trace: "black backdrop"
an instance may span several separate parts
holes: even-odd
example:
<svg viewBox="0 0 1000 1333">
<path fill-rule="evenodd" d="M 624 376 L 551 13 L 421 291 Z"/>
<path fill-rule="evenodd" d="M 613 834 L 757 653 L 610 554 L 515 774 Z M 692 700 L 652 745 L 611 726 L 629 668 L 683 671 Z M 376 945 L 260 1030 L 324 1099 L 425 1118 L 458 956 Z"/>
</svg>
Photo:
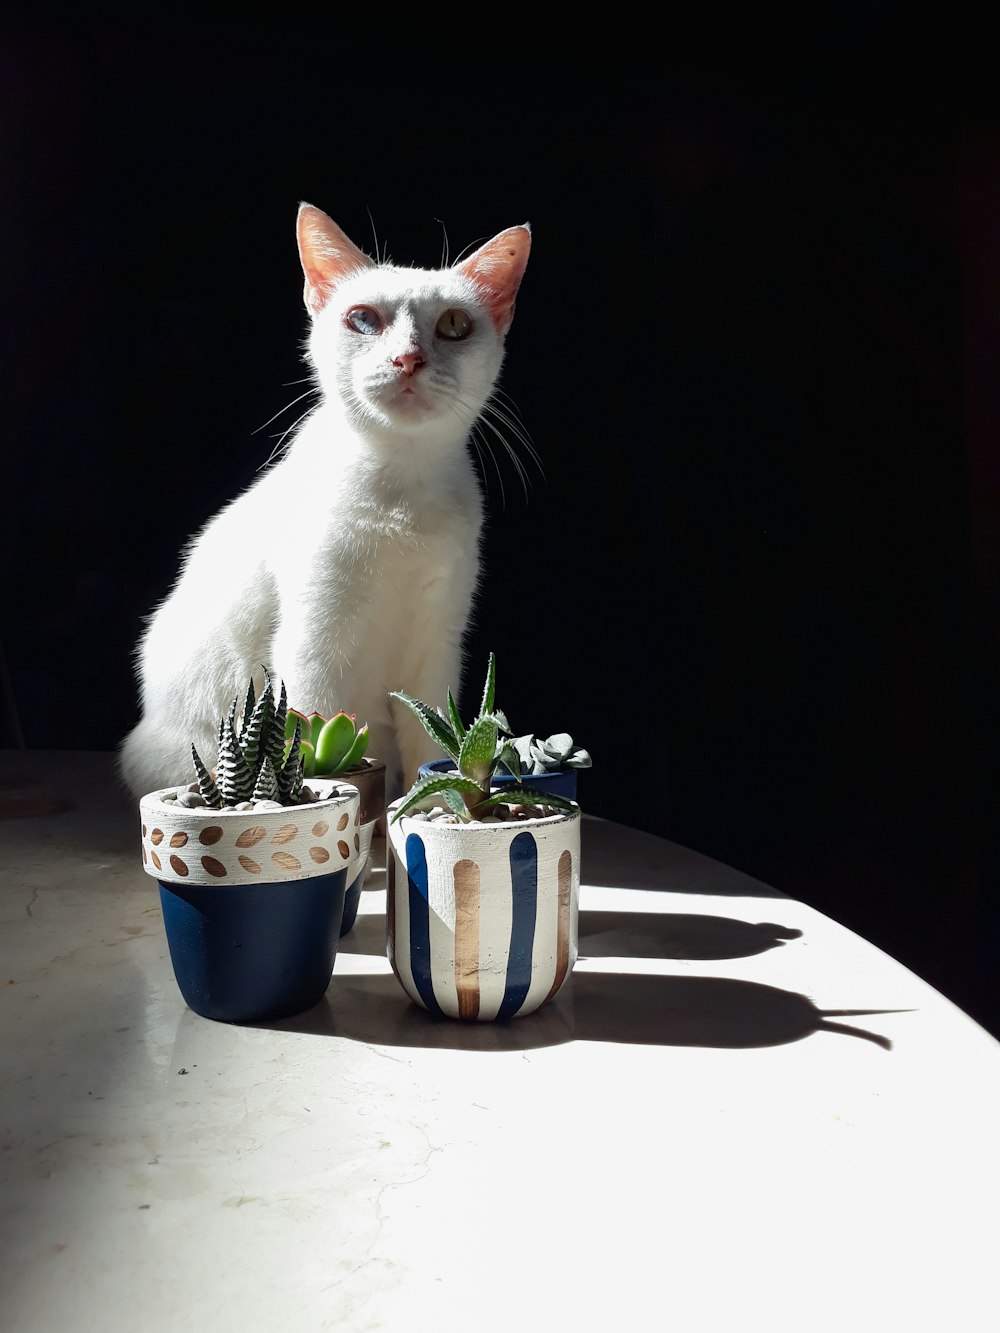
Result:
<svg viewBox="0 0 1000 1333">
<path fill-rule="evenodd" d="M 867 6 L 865 63 L 849 30 L 791 76 L 676 65 L 649 73 L 613 56 L 525 66 L 387 50 L 379 37 L 340 44 L 289 24 L 157 26 L 152 19 L 7 20 L 3 38 L 4 578 L 5 746 L 112 749 L 138 716 L 130 654 L 144 615 L 168 588 L 182 541 L 253 477 L 296 412 L 305 321 L 292 224 L 300 198 L 324 207 L 364 249 L 376 237 L 400 263 L 439 263 L 445 231 L 453 252 L 527 219 L 535 237 L 502 381 L 545 465 L 526 498 L 504 453 L 486 467 L 490 515 L 482 592 L 469 643 L 466 700 L 475 698 L 488 649 L 498 653 L 499 699 L 518 730 L 569 730 L 596 758 L 580 789 L 585 808 L 701 849 L 825 910 L 900 957 L 985 1022 L 997 1027 L 996 807 L 997 368 L 1000 283 L 1000 128 L 980 84 L 899 62 L 895 30 Z"/>
</svg>

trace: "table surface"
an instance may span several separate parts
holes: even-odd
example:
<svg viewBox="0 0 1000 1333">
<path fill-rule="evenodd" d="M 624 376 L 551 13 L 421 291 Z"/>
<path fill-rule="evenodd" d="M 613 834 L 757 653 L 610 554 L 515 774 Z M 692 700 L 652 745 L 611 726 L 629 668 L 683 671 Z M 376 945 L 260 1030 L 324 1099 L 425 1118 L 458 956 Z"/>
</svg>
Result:
<svg viewBox="0 0 1000 1333">
<path fill-rule="evenodd" d="M 392 974 L 384 950 L 384 844 L 376 840 L 357 925 L 342 941 L 326 1000 L 298 1018 L 260 1026 L 219 1025 L 187 1010 L 173 980 L 154 881 L 140 869 L 137 811 L 115 782 L 111 755 L 0 752 L 0 1021 L 4 1074 L 0 1105 L 0 1329 L 23 1333 L 63 1330 L 377 1330 L 644 1329 L 895 1330 L 996 1329 L 997 1198 L 1000 1193 L 1000 1044 L 948 1000 L 878 949 L 812 908 L 725 866 L 664 840 L 591 817 L 584 819 L 579 963 L 562 993 L 538 1013 L 500 1025 L 436 1020 L 408 1001 Z"/>
</svg>

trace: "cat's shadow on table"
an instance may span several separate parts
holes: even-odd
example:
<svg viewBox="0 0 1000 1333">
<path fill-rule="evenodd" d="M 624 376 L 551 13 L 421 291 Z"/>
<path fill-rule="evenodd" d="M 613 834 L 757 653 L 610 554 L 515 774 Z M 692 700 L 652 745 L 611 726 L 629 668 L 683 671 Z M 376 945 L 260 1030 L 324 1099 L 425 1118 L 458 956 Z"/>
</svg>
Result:
<svg viewBox="0 0 1000 1333">
<path fill-rule="evenodd" d="M 746 1049 L 790 1043 L 821 1032 L 861 1037 L 887 1050 L 892 1046 L 885 1036 L 830 1019 L 881 1011 L 819 1010 L 806 996 L 764 984 L 725 977 L 657 974 L 629 969 L 633 960 L 706 960 L 752 956 L 797 938 L 802 932 L 769 922 L 754 924 L 722 917 L 687 914 L 580 911 L 578 965 L 557 997 L 532 1014 L 500 1022 L 463 1022 L 431 1015 L 407 997 L 393 974 L 385 969 L 361 974 L 349 967 L 336 968 L 324 1000 L 306 1013 L 262 1027 L 327 1035 L 382 1046 L 489 1051 L 523 1051 L 576 1041 Z M 340 940 L 338 956 L 385 958 L 385 923 L 382 913 L 360 915 L 352 931 Z"/>
</svg>

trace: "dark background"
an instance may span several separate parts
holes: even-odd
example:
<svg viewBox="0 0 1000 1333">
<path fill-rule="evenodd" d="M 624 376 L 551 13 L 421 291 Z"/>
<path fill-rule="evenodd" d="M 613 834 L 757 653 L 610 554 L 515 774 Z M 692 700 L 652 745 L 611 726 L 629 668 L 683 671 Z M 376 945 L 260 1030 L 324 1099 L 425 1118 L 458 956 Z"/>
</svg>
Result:
<svg viewBox="0 0 1000 1333">
<path fill-rule="evenodd" d="M 573 57 L 523 59 L 525 16 L 498 15 L 490 40 L 458 31 L 422 50 L 379 32 L 347 38 L 335 21 L 236 25 L 98 17 L 4 19 L 2 50 L 3 400 L 4 746 L 112 750 L 138 716 L 130 655 L 144 616 L 169 587 L 182 541 L 251 480 L 297 412 L 305 322 L 293 221 L 301 198 L 325 208 L 365 250 L 377 240 L 401 263 L 438 264 L 445 230 L 453 253 L 527 219 L 535 238 L 501 381 L 545 465 L 526 498 L 502 449 L 487 470 L 490 522 L 479 611 L 470 638 L 465 702 L 475 702 L 489 648 L 498 654 L 498 699 L 517 730 L 568 730 L 595 755 L 580 784 L 584 808 L 706 851 L 833 915 L 904 961 L 994 1030 L 1000 1030 L 1000 925 L 996 902 L 998 462 L 1000 323 L 1000 126 L 985 81 L 935 31 L 916 35 L 878 5 L 842 10 L 836 31 L 761 45 L 739 61 L 641 60 L 603 28 Z"/>
</svg>

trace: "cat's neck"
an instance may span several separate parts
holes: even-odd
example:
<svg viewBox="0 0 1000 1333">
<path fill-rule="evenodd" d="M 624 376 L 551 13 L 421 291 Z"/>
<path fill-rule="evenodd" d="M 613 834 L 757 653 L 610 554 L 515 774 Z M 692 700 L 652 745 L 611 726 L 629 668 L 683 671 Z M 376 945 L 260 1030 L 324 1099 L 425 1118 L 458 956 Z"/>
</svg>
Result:
<svg viewBox="0 0 1000 1333">
<path fill-rule="evenodd" d="M 339 400 L 326 397 L 298 428 L 287 450 L 286 459 L 291 469 L 303 475 L 304 484 L 344 483 L 350 477 L 394 493 L 440 489 L 449 477 L 464 476 L 472 470 L 469 452 L 469 426 L 456 418 L 455 423 L 407 431 L 350 415 Z"/>
</svg>

